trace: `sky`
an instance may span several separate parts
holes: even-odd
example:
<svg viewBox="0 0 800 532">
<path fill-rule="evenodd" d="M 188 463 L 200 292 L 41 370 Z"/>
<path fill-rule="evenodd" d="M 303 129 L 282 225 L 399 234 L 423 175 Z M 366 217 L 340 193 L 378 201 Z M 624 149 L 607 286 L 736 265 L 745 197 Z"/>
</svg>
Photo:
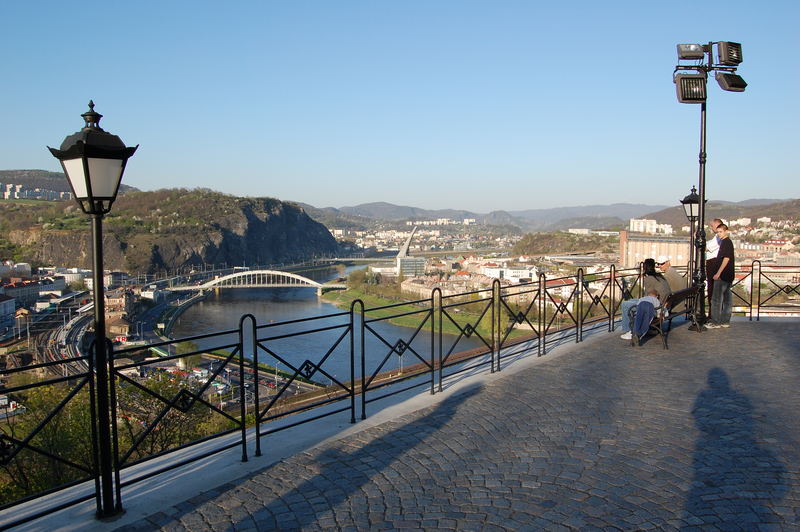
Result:
<svg viewBox="0 0 800 532">
<path fill-rule="evenodd" d="M 739 202 L 751 198 L 799 198 L 800 1 L 627 2 L 506 0 L 382 0 L 206 1 L 66 2 L 46 1 L 0 3 L 0 100 L 6 125 L 0 148 L 0 169 L 61 170 L 45 146 L 59 147 L 64 137 L 80 129 L 89 98 L 104 117 L 100 126 L 140 149 L 129 162 L 122 182 L 143 190 L 202 187 L 240 196 L 265 196 L 323 207 L 339 207 L 379 201 L 430 209 L 464 209 L 479 213 L 623 202 L 676 206 L 697 182 L 701 106 L 677 103 L 672 75 L 677 61 L 676 44 L 728 40 L 742 43 L 743 61 L 738 72 L 749 84 L 745 93 L 723 92 L 712 79 L 709 83 L 707 142 L 707 198 Z"/>
</svg>

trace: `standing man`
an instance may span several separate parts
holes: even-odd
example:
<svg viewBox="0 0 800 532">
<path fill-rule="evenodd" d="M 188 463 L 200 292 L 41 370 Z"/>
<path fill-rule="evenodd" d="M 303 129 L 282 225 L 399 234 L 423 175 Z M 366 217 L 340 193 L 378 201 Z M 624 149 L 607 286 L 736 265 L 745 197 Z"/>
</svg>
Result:
<svg viewBox="0 0 800 532">
<path fill-rule="evenodd" d="M 687 279 L 671 267 L 671 261 L 669 257 L 664 255 L 660 255 L 657 260 L 657 266 L 669 284 L 672 294 L 687 287 Z M 681 301 L 675 308 L 671 309 L 671 312 L 683 312 L 685 309 L 685 302 Z"/>
<path fill-rule="evenodd" d="M 709 222 L 709 227 L 714 236 L 706 243 L 706 267 L 707 295 L 709 303 L 709 316 L 710 312 L 714 284 L 713 275 L 717 271 L 719 264 L 718 257 L 718 253 L 721 241 L 716 234 L 716 230 L 719 225 L 723 223 L 721 219 L 715 218 Z"/>
<path fill-rule="evenodd" d="M 705 325 L 709 328 L 729 328 L 732 309 L 732 302 L 731 287 L 734 280 L 734 253 L 733 244 L 729 237 L 729 233 L 727 225 L 720 223 L 715 230 L 720 240 L 720 247 L 717 255 L 718 267 L 716 271 L 710 271 L 709 274 L 714 281 L 715 286 L 711 304 L 711 323 Z"/>
</svg>

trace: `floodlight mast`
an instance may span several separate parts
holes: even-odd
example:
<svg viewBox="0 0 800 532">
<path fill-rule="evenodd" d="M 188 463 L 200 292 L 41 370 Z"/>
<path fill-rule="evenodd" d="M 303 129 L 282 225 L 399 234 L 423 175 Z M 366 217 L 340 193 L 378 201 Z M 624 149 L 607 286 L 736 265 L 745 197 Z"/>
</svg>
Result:
<svg viewBox="0 0 800 532">
<path fill-rule="evenodd" d="M 740 76 L 736 75 L 736 68 L 742 61 L 741 44 L 727 41 L 710 42 L 706 45 L 692 44 L 679 44 L 677 48 L 679 60 L 701 60 L 698 64 L 686 65 L 678 64 L 673 72 L 673 80 L 676 85 L 678 100 L 682 103 L 701 103 L 701 123 L 699 165 L 699 182 L 698 191 L 700 199 L 697 226 L 695 236 L 695 253 L 694 271 L 692 276 L 694 285 L 699 286 L 699 305 L 695 305 L 698 325 L 701 329 L 707 321 L 705 307 L 707 274 L 705 260 L 706 241 L 705 228 L 705 205 L 706 201 L 705 166 L 707 157 L 706 148 L 706 117 L 707 81 L 709 72 L 716 72 L 715 77 L 723 90 L 735 92 L 743 92 L 747 84 Z M 717 45 L 718 62 L 714 62 L 714 45 Z M 684 71 L 694 71 L 694 74 L 685 74 Z"/>
</svg>

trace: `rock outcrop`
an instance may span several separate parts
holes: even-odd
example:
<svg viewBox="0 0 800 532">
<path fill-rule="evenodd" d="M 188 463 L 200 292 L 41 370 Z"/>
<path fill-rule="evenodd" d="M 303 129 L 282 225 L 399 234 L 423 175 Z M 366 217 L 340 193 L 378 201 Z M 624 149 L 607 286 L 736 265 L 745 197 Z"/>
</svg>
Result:
<svg viewBox="0 0 800 532">
<path fill-rule="evenodd" d="M 104 226 L 104 244 L 105 268 L 144 273 L 205 264 L 257 265 L 296 261 L 324 254 L 335 254 L 338 248 L 336 241 L 325 227 L 312 219 L 299 206 L 267 198 L 237 198 L 208 191 L 167 190 L 152 192 L 138 192 L 121 196 Z M 81 228 L 58 229 L 58 223 L 40 218 L 38 223 L 26 228 L 14 228 L 7 233 L 7 240 L 25 251 L 31 261 L 44 265 L 91 267 L 91 238 L 88 224 Z M 70 211 L 69 216 L 83 216 Z"/>
</svg>

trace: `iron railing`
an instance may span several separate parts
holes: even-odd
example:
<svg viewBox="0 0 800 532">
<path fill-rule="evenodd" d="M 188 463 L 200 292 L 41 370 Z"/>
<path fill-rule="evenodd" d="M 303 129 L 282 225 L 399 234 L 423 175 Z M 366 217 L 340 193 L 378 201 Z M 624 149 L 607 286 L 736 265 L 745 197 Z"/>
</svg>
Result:
<svg viewBox="0 0 800 532">
<path fill-rule="evenodd" d="M 352 423 L 366 418 L 369 404 L 420 387 L 433 394 L 443 389 L 443 382 L 477 370 L 499 371 L 515 358 L 544 355 L 552 342 L 581 342 L 586 331 L 614 330 L 622 299 L 641 295 L 641 269 L 612 269 L 590 275 L 579 268 L 575 276 L 552 278 L 542 275 L 534 282 L 512 286 L 495 281 L 491 288 L 452 294 L 435 287 L 428 298 L 372 308 L 356 299 L 347 310 L 323 316 L 260 325 L 252 314 L 243 315 L 236 329 L 114 350 L 108 367 L 115 498 L 121 506 L 123 489 L 184 465 L 238 447 L 243 461 L 249 460 L 248 440 L 254 443 L 253 455 L 260 456 L 262 440 L 275 432 L 346 413 Z M 0 527 L 15 525 L 99 496 L 96 374 L 91 355 L 54 359 L 0 370 L 5 398 L 19 407 L 6 410 L 0 422 L 0 497 Z M 800 314 L 800 269 L 767 267 L 756 261 L 740 269 L 733 287 L 736 311 L 752 320 L 777 311 Z M 64 495 L 53 505 L 34 513 L 16 512 L 20 504 L 55 493 Z M 406 326 L 398 329 L 384 326 L 389 322 Z"/>
</svg>

